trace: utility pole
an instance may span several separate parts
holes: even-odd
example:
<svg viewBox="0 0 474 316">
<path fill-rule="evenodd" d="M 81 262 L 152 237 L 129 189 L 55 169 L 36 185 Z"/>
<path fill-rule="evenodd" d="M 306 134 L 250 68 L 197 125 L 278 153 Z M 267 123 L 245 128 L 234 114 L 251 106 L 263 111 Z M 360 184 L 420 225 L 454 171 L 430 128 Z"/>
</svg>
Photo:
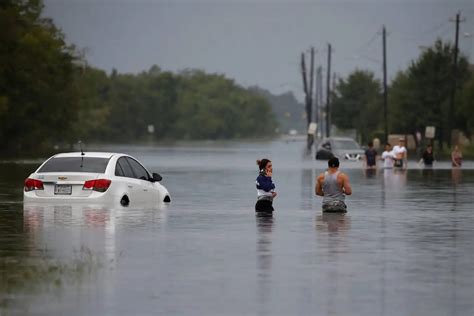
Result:
<svg viewBox="0 0 474 316">
<path fill-rule="evenodd" d="M 452 79 L 452 83 L 450 99 L 448 118 L 448 147 L 451 148 L 452 135 L 453 119 L 453 115 L 455 99 L 457 74 L 457 67 L 458 51 L 459 29 L 459 25 L 461 21 L 460 17 L 460 13 L 457 13 L 455 20 L 456 25 L 455 38 L 454 57 L 452 75 L 453 75 Z"/>
<path fill-rule="evenodd" d="M 309 114 L 307 113 L 308 95 L 308 89 L 306 72 L 305 57 L 304 53 L 305 52 L 301 53 L 301 69 L 303 84 L 303 90 L 305 94 L 305 98 L 306 114 Z M 307 118 L 308 120 L 308 125 L 309 123 L 309 118 Z"/>
<path fill-rule="evenodd" d="M 311 51 L 310 65 L 310 69 L 309 88 L 309 96 L 308 100 L 309 100 L 307 108 L 308 122 L 308 127 L 312 120 L 312 114 L 313 96 L 314 76 L 314 56 L 315 52 L 313 47 L 312 47 L 310 53 Z"/>
<path fill-rule="evenodd" d="M 312 119 L 312 110 L 313 94 L 314 72 L 314 48 L 311 48 L 311 52 L 310 67 L 311 67 L 310 72 L 309 86 L 308 87 L 307 70 L 306 72 L 305 56 L 304 51 L 301 55 L 301 68 L 303 83 L 303 87 L 305 95 L 305 99 L 307 122 L 307 129 L 308 129 Z M 313 144 L 314 140 L 314 135 L 307 133 L 307 149 L 310 150 Z"/>
<path fill-rule="evenodd" d="M 308 124 L 308 128 L 313 118 L 312 109 L 313 111 L 313 100 L 314 78 L 314 58 L 315 52 L 314 47 L 311 47 L 310 54 L 311 52 L 310 67 L 310 76 L 309 85 L 310 83 L 309 92 L 309 103 L 307 107 Z M 307 140 L 307 149 L 310 150 L 314 143 L 314 134 L 308 133 Z"/>
<path fill-rule="evenodd" d="M 322 67 L 320 66 L 319 65 L 316 71 L 316 77 L 315 98 L 315 121 L 317 125 L 316 136 L 317 136 L 321 125 L 320 122 L 320 115 L 319 110 L 322 105 Z"/>
<path fill-rule="evenodd" d="M 331 44 L 328 43 L 328 55 L 327 76 L 327 80 L 326 107 L 326 137 L 330 137 L 330 100 L 331 70 Z"/>
<path fill-rule="evenodd" d="M 386 54 L 386 30 L 384 25 L 383 28 L 383 85 L 384 89 L 383 93 L 384 107 L 384 139 L 385 145 L 388 141 L 388 113 L 387 115 L 388 110 L 387 109 L 388 105 L 387 78 Z"/>
</svg>

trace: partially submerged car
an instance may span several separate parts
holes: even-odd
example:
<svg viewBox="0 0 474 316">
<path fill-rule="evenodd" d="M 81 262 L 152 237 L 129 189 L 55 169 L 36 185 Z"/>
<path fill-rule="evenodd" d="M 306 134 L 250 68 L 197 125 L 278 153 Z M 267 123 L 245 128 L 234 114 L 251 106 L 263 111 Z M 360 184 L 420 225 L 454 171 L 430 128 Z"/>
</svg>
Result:
<svg viewBox="0 0 474 316">
<path fill-rule="evenodd" d="M 127 206 L 132 203 L 145 202 L 158 203 L 171 201 L 169 192 L 160 182 L 163 178 L 157 173 L 151 173 L 135 158 L 126 154 L 116 153 L 86 152 L 59 153 L 48 159 L 33 173 L 25 180 L 24 189 L 24 202 L 55 201 L 105 203 L 119 203 L 123 206 Z"/>
<path fill-rule="evenodd" d="M 316 155 L 316 159 L 321 160 L 327 160 L 332 157 L 336 157 L 342 160 L 343 159 L 347 160 L 356 161 L 362 158 L 364 154 L 364 152 L 358 143 L 354 139 L 345 137 L 330 137 L 328 138 L 324 138 L 317 148 Z"/>
</svg>

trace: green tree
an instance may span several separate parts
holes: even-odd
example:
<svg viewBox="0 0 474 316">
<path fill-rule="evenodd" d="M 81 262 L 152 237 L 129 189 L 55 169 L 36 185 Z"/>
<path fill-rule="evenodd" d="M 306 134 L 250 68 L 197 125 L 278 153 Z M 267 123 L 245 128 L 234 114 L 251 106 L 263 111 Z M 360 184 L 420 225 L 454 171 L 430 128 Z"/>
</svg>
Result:
<svg viewBox="0 0 474 316">
<path fill-rule="evenodd" d="M 256 87 L 250 87 L 249 90 L 263 96 L 270 104 L 278 122 L 278 127 L 281 132 L 286 133 L 293 129 L 298 131 L 303 134 L 307 132 L 307 124 L 305 106 L 297 100 L 292 92 L 288 92 L 277 95 L 272 94 L 270 91 L 254 86 Z"/>
<path fill-rule="evenodd" d="M 78 72 L 75 80 L 78 102 L 78 111 L 76 119 L 71 127 L 77 139 L 85 140 L 94 139 L 99 139 L 106 136 L 110 131 L 108 121 L 110 116 L 111 108 L 109 101 L 109 95 L 111 87 L 110 79 L 104 71 L 90 67 L 84 67 L 82 71 Z"/>
<path fill-rule="evenodd" d="M 176 122 L 174 130 L 175 134 L 178 138 L 191 139 L 226 139 L 244 137 L 264 137 L 273 136 L 276 125 L 276 120 L 269 104 L 265 99 L 252 92 L 239 87 L 231 80 L 226 78 L 222 75 L 210 75 L 200 71 L 193 70 L 180 73 L 181 80 L 177 107 L 179 118 Z"/>
<path fill-rule="evenodd" d="M 144 97 L 144 101 L 146 105 L 146 111 L 147 115 L 145 120 L 147 124 L 152 124 L 155 128 L 155 135 L 157 139 L 169 138 L 173 138 L 173 128 L 178 118 L 177 105 L 178 98 L 179 78 L 171 72 L 162 72 L 157 70 L 157 65 L 150 68 L 149 72 L 143 75 L 146 80 L 146 91 Z"/>
<path fill-rule="evenodd" d="M 438 139 L 441 141 L 445 140 L 448 133 L 446 133 L 449 105 L 453 76 L 452 70 L 454 49 L 450 44 L 437 40 L 433 46 L 422 52 L 419 58 L 413 62 L 405 72 L 398 73 L 391 86 L 389 107 L 391 131 L 398 133 L 414 133 L 418 130 L 423 131 L 426 126 L 436 126 L 438 133 Z M 459 95 L 460 89 L 469 77 L 467 58 L 461 56 L 458 63 L 457 94 Z M 463 118 L 458 115 L 455 119 L 455 126 L 463 126 Z"/>
<path fill-rule="evenodd" d="M 464 123 L 463 125 L 463 129 L 466 133 L 466 134 L 470 136 L 474 135 L 474 77 L 471 73 L 471 79 L 467 82 L 465 84 L 462 91 L 461 95 L 459 99 L 461 101 L 457 105 L 456 110 L 457 108 L 456 116 L 460 122 L 460 124 Z"/>
<path fill-rule="evenodd" d="M 0 139 L 3 151 L 15 151 L 32 149 L 39 145 L 60 141 L 66 141 L 71 135 L 69 125 L 75 116 L 77 107 L 73 80 L 76 67 L 74 61 L 73 47 L 66 45 L 63 35 L 54 25 L 51 20 L 40 17 L 43 7 L 41 0 L 5 0 L 0 2 Z"/>
<path fill-rule="evenodd" d="M 356 129 L 358 134 L 362 141 L 366 141 L 373 137 L 380 125 L 382 114 L 382 110 L 380 94 L 381 86 L 380 81 L 374 78 L 374 74 L 368 71 L 356 70 L 350 74 L 346 80 L 340 78 L 332 95 L 331 112 L 331 117 L 332 121 L 338 128 L 345 129 Z"/>
</svg>

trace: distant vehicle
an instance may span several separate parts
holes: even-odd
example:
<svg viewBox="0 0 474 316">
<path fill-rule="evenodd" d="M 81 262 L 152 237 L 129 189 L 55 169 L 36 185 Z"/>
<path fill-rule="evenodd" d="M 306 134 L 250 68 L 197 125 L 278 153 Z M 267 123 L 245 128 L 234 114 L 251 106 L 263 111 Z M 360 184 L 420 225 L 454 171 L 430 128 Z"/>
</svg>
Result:
<svg viewBox="0 0 474 316">
<path fill-rule="evenodd" d="M 155 203 L 170 202 L 170 195 L 167 189 L 159 183 L 163 178 L 157 173 L 150 174 L 146 168 L 134 157 L 119 153 L 79 152 L 73 153 L 63 153 L 55 155 L 46 160 L 40 167 L 25 180 L 24 189 L 24 202 L 35 202 L 48 201 L 55 202 L 64 202 L 119 203 L 123 206 L 127 206 L 132 203 L 147 202 Z"/>
<path fill-rule="evenodd" d="M 334 156 L 342 160 L 342 159 L 354 161 L 361 159 L 364 154 L 364 152 L 356 141 L 351 138 L 339 137 L 329 137 L 331 138 L 326 138 L 321 142 L 317 148 L 316 155 L 316 159 L 321 160 L 325 160 L 329 159 Z"/>
</svg>

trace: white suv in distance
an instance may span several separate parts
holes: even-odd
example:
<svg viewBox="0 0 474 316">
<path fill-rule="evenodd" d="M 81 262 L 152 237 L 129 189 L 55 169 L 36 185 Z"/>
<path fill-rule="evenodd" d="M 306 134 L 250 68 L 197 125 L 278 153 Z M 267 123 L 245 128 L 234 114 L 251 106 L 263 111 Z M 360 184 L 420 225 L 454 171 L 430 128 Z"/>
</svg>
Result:
<svg viewBox="0 0 474 316">
<path fill-rule="evenodd" d="M 151 203 L 171 202 L 170 195 L 167 189 L 159 183 L 163 178 L 157 173 L 150 174 L 146 168 L 132 156 L 118 153 L 80 152 L 64 153 L 55 155 L 46 160 L 40 167 L 25 180 L 24 191 L 24 202 L 52 201 L 71 202 L 113 203 L 118 202 L 123 206 L 142 202 Z"/>
</svg>

